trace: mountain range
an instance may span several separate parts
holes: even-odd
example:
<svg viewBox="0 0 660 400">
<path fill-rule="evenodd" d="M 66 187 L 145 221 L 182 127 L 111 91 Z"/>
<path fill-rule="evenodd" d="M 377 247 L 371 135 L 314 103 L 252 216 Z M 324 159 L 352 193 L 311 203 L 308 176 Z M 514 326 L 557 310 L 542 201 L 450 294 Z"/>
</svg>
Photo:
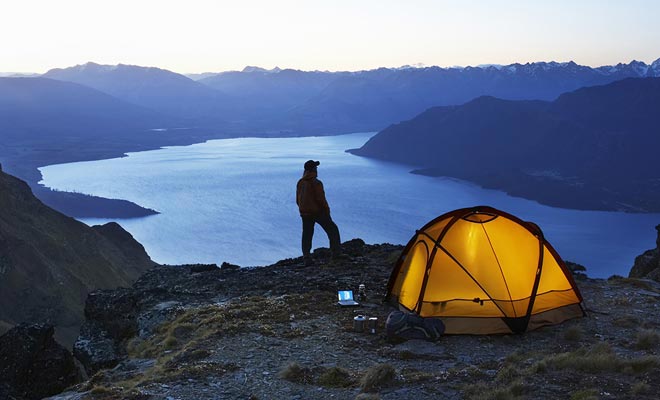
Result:
<svg viewBox="0 0 660 400">
<path fill-rule="evenodd" d="M 223 118 L 227 118 L 232 110 L 224 108 L 232 104 L 234 99 L 220 92 L 177 73 L 157 68 L 138 67 L 120 64 L 112 66 L 89 63 L 63 69 L 53 69 L 44 74 L 44 78 L 72 82 L 87 86 L 108 94 L 124 101 L 167 115 L 185 119 L 189 126 L 202 123 L 223 126 Z"/>
<path fill-rule="evenodd" d="M 656 161 L 660 140 L 657 129 L 660 125 L 660 78 L 630 78 L 605 85 L 583 88 L 562 95 L 553 101 L 506 100 L 483 96 L 459 106 L 434 107 L 407 121 L 393 125 L 375 135 L 360 149 L 352 150 L 354 154 L 414 165 L 420 173 L 458 177 L 556 206 L 627 211 L 660 211 L 660 173 Z"/>
<path fill-rule="evenodd" d="M 432 107 L 462 104 L 480 96 L 492 96 L 505 100 L 553 100 L 563 93 L 587 86 L 600 85 L 631 77 L 660 77 L 660 59 L 649 65 L 639 61 L 595 68 L 575 64 L 550 62 L 457 68 L 424 67 L 381 68 L 367 71 L 347 72 L 305 71 L 290 69 L 248 67 L 243 70 L 195 76 L 196 80 L 167 70 L 121 64 L 113 66 L 91 63 L 49 71 L 40 77 L 0 78 L 0 160 L 6 170 L 27 181 L 40 199 L 70 215 L 109 217 L 147 215 L 154 212 L 134 205 L 52 192 L 38 185 L 40 177 L 37 167 L 51 164 L 122 156 L 125 152 L 152 149 L 165 145 L 190 144 L 214 138 L 253 136 L 300 136 L 381 130 L 400 121 L 410 119 Z"/>
<path fill-rule="evenodd" d="M 603 84 L 630 77 L 660 77 L 660 58 L 650 65 L 640 61 L 594 68 L 573 63 L 543 62 L 497 66 L 454 68 L 427 67 L 381 68 L 373 70 L 352 72 L 304 71 L 290 69 L 267 70 L 248 66 L 244 70 L 210 74 L 196 81 L 180 74 L 160 69 L 118 64 L 114 66 L 89 63 L 68 68 L 49 70 L 43 77 L 79 83 L 107 93 L 122 100 L 169 115 L 185 118 L 189 126 L 212 128 L 226 132 L 255 134 L 275 131 L 295 133 L 341 133 L 365 130 L 380 130 L 393 123 L 408 119 L 433 106 L 462 104 L 474 98 L 485 95 L 514 100 L 529 99 L 552 100 L 563 93 L 583 87 Z"/>
</svg>

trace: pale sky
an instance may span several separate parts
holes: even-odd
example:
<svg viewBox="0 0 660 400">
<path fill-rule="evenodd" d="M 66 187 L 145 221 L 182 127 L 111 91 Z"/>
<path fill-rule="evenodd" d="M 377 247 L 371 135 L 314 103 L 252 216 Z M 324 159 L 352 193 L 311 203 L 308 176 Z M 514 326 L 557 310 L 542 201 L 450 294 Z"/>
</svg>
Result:
<svg viewBox="0 0 660 400">
<path fill-rule="evenodd" d="M 454 0 L 306 0 L 215 0 L 0 0 L 0 72 L 44 72 L 50 68 L 66 67 L 91 61 L 103 64 L 130 64 L 159 67 L 182 73 L 239 70 L 247 65 L 315 70 L 357 70 L 417 64 L 444 66 L 543 61 L 570 61 L 595 66 L 640 60 L 649 63 L 660 57 L 660 0 Z"/>
</svg>

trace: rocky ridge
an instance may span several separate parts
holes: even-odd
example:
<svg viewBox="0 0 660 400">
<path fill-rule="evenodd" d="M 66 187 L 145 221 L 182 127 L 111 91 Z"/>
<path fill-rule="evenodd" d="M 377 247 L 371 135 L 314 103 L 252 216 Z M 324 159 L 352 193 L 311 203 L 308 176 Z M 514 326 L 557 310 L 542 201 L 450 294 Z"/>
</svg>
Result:
<svg viewBox="0 0 660 400">
<path fill-rule="evenodd" d="M 660 225 L 658 225 L 654 228 L 657 230 L 656 247 L 655 249 L 651 249 L 636 257 L 634 264 L 629 274 L 629 278 L 645 278 L 652 279 L 656 281 L 660 281 Z"/>
<path fill-rule="evenodd" d="M 80 381 L 79 371 L 72 354 L 56 342 L 53 337 L 54 329 L 52 325 L 42 324 L 20 324 L 4 335 L 0 336 L 0 399 L 40 399 L 46 396 L 59 393 L 69 386 Z"/>
<path fill-rule="evenodd" d="M 228 264 L 216 265 L 159 266 L 146 273 L 129 289 L 96 291 L 89 296 L 86 307 L 86 321 L 74 350 L 91 378 L 50 399 L 299 399 L 324 398 L 396 399 L 611 398 L 653 399 L 660 388 L 660 318 L 660 283 L 651 280 L 613 277 L 608 280 L 586 278 L 585 274 L 576 274 L 589 316 L 520 335 L 446 336 L 435 342 L 388 340 L 382 326 L 391 309 L 381 303 L 390 273 L 403 247 L 388 244 L 366 245 L 357 238 L 344 244 L 346 258 L 332 261 L 328 249 L 317 249 L 314 255 L 315 264 L 306 268 L 301 258 L 287 259 L 267 267 L 241 268 Z M 360 283 L 366 284 L 368 300 L 356 309 L 335 306 L 337 289 L 356 289 Z M 357 313 L 380 318 L 376 334 L 353 332 L 352 321 Z"/>
<path fill-rule="evenodd" d="M 82 323 L 85 299 L 88 293 L 99 288 L 111 289 L 122 286 L 129 286 L 145 271 L 154 265 L 144 249 L 133 237 L 116 223 L 111 223 L 101 226 L 89 227 L 46 206 L 35 197 L 26 183 L 4 172 L 0 169 L 0 333 L 22 322 L 45 322 L 56 327 L 55 336 L 59 341 L 70 346 L 78 335 L 78 329 Z"/>
<path fill-rule="evenodd" d="M 474 182 L 484 187 L 505 191 L 509 194 L 537 201 L 554 207 L 635 212 L 657 212 L 660 208 L 660 190 L 658 169 L 653 163 L 655 150 L 660 144 L 656 131 L 660 118 L 656 110 L 660 102 L 660 78 L 631 78 L 599 86 L 586 87 L 565 93 L 552 101 L 515 101 L 486 96 L 477 98 L 459 106 L 433 107 L 411 119 L 390 126 L 369 139 L 361 148 L 349 150 L 352 154 L 415 166 L 415 173 L 433 176 L 446 176 Z"/>
</svg>

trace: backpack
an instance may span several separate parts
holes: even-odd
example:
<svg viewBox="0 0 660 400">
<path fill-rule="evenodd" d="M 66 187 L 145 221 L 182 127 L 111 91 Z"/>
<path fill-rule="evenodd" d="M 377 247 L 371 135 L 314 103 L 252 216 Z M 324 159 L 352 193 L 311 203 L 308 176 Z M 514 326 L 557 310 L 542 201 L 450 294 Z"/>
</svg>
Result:
<svg viewBox="0 0 660 400">
<path fill-rule="evenodd" d="M 445 330 L 444 323 L 438 318 L 423 318 L 417 315 L 400 311 L 393 311 L 388 316 L 386 323 L 386 332 L 389 337 L 397 337 L 408 340 L 413 339 L 419 339 L 431 341 L 436 341 L 442 336 Z"/>
</svg>

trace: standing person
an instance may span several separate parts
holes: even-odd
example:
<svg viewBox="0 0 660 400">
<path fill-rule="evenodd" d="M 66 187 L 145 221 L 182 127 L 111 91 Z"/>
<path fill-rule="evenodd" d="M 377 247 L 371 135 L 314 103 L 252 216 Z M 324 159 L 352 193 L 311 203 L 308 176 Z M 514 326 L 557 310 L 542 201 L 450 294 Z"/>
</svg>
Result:
<svg viewBox="0 0 660 400">
<path fill-rule="evenodd" d="M 297 186 L 296 200 L 302 220 L 302 249 L 305 265 L 312 265 L 312 259 L 310 254 L 315 223 L 318 223 L 325 231 L 328 237 L 333 257 L 340 255 L 340 234 L 337 226 L 332 220 L 330 213 L 330 209 L 326 199 L 322 182 L 317 177 L 317 168 L 320 163 L 319 161 L 309 160 L 304 165 L 304 172 L 302 178 L 298 181 Z"/>
</svg>

